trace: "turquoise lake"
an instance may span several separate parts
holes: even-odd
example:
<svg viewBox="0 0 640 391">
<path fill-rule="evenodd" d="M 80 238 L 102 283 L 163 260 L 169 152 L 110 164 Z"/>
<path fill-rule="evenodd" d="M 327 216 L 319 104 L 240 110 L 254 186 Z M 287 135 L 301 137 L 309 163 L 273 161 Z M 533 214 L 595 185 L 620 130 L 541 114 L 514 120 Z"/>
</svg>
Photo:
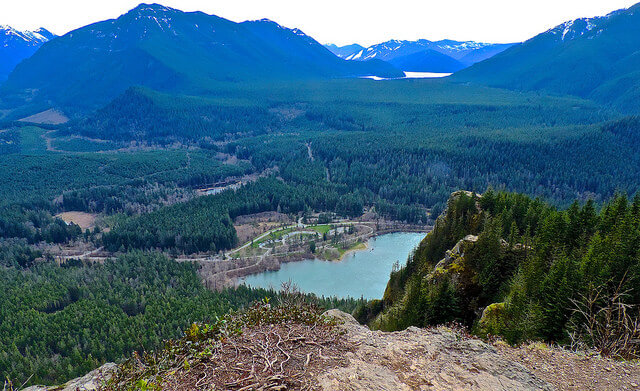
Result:
<svg viewBox="0 0 640 391">
<path fill-rule="evenodd" d="M 334 262 L 313 259 L 283 264 L 280 270 L 248 276 L 243 280 L 247 286 L 266 288 L 280 288 L 282 283 L 291 280 L 301 291 L 322 296 L 350 297 L 371 299 L 382 298 L 393 265 L 397 260 L 402 265 L 406 264 L 408 256 L 424 237 L 426 233 L 391 233 L 369 239 L 367 249 L 347 254 L 342 261 Z"/>
</svg>

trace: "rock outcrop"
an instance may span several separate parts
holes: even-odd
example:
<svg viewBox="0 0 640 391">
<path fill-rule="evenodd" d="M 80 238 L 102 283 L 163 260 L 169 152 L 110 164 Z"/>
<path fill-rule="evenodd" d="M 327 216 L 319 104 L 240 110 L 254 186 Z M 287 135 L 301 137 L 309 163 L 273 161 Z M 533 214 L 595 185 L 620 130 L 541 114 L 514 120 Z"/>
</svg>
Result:
<svg viewBox="0 0 640 391">
<path fill-rule="evenodd" d="M 534 375 L 530 370 L 501 354 L 493 347 L 481 341 L 464 336 L 458 331 L 441 327 L 433 329 L 420 329 L 412 327 L 400 332 L 389 332 L 373 331 L 361 325 L 350 315 L 338 310 L 329 310 L 324 315 L 337 320 L 336 330 L 331 328 L 332 342 L 318 343 L 307 337 L 294 338 L 294 343 L 275 344 L 283 356 L 290 358 L 280 362 L 285 369 L 282 373 L 267 377 L 260 382 L 257 375 L 245 386 L 243 380 L 231 381 L 230 372 L 225 373 L 223 365 L 212 372 L 202 372 L 206 366 L 179 367 L 179 377 L 174 370 L 164 373 L 165 378 L 161 383 L 163 389 L 180 390 L 192 390 L 198 379 L 220 377 L 227 380 L 221 384 L 234 385 L 228 389 L 279 390 L 310 389 L 328 391 L 369 391 L 438 390 L 510 390 L 518 391 L 541 390 L 554 390 L 552 386 Z M 117 367 L 113 364 L 107 364 L 83 377 L 71 381 L 60 387 L 30 387 L 24 391 L 81 391 L 98 390 L 113 374 Z M 307 350 L 311 346 L 301 373 L 299 366 L 294 365 L 295 378 L 286 368 L 302 348 Z M 254 348 L 264 347 L 258 336 L 248 342 L 255 344 Z M 263 368 L 259 355 L 254 357 L 256 368 Z M 217 346 L 221 357 L 225 356 L 225 344 Z M 237 348 L 228 347 L 231 356 L 238 355 Z M 288 335 L 294 325 L 289 323 L 283 329 L 289 328 Z M 264 330 L 273 331 L 275 326 L 271 325 Z M 267 355 L 274 362 L 278 358 Z M 260 330 L 259 335 L 267 335 Z M 211 362 L 219 363 L 219 358 Z"/>
<path fill-rule="evenodd" d="M 95 370 L 90 372 L 82 377 L 74 379 L 60 386 L 47 387 L 43 386 L 33 386 L 25 389 L 22 391 L 94 391 L 99 390 L 100 386 L 106 382 L 112 375 L 118 366 L 113 363 L 108 363 Z"/>
<path fill-rule="evenodd" d="M 349 342 L 355 344 L 356 350 L 345 354 L 348 361 L 348 366 L 333 369 L 319 376 L 318 383 L 322 390 L 495 390 L 553 390 L 552 386 L 538 378 L 523 366 L 512 361 L 499 354 L 495 348 L 481 341 L 462 337 L 459 333 L 443 327 L 428 330 L 411 327 L 404 331 L 388 333 L 377 331 L 372 331 L 356 322 L 352 316 L 336 310 L 330 310 L 327 315 L 337 318 L 343 322 L 340 326 Z"/>
</svg>

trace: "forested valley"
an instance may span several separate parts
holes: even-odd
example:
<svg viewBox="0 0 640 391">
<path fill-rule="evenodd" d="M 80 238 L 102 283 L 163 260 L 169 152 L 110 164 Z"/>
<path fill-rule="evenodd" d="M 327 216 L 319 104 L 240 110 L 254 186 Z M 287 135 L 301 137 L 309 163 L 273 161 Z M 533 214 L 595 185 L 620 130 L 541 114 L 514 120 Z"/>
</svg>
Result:
<svg viewBox="0 0 640 391">
<path fill-rule="evenodd" d="M 101 109 L 56 126 L 16 122 L 2 123 L 0 137 L 0 259 L 2 316 L 0 322 L 0 374 L 19 382 L 54 384 L 82 374 L 104 362 L 158 347 L 164 339 L 179 336 L 190 322 L 209 319 L 267 296 L 277 300 L 276 293 L 245 288 L 220 292 L 207 291 L 200 282 L 195 265 L 171 260 L 186 254 L 214 254 L 240 245 L 234 223 L 238 217 L 261 212 L 278 212 L 295 218 L 313 212 L 330 212 L 349 219 L 373 211 L 378 218 L 428 227 L 445 210 L 450 193 L 462 189 L 483 193 L 491 184 L 497 193 L 481 198 L 482 212 L 472 211 L 473 201 L 464 201 L 465 207 L 450 206 L 447 213 L 460 213 L 453 227 L 442 235 L 440 222 L 405 268 L 394 273 L 383 302 L 364 304 L 356 300 L 315 300 L 324 306 L 356 311 L 360 318 L 387 330 L 413 324 L 424 325 L 456 320 L 475 328 L 474 306 L 506 302 L 503 315 L 482 332 L 503 335 L 511 341 L 533 338 L 560 341 L 572 322 L 565 311 L 556 313 L 544 307 L 552 302 L 570 303 L 588 292 L 584 279 L 595 278 L 604 283 L 618 276 L 622 266 L 630 266 L 624 286 L 635 287 L 633 262 L 623 253 L 632 248 L 634 234 L 634 205 L 615 193 L 634 195 L 640 183 L 640 156 L 636 153 L 640 120 L 582 99 L 516 92 L 430 80 L 376 81 L 354 79 L 274 84 L 235 84 L 196 96 L 172 95 L 134 87 Z M 467 234 L 479 234 L 478 248 L 497 251 L 495 272 L 482 270 L 479 301 L 474 302 L 443 282 L 425 290 L 415 289 L 416 270 L 423 272 Z M 56 258 L 53 253 L 64 248 L 101 249 L 114 258 L 102 263 Z M 62 212 L 82 212 L 95 217 L 95 226 L 87 230 L 61 219 Z M 590 271 L 611 254 L 620 263 L 597 276 Z M 218 194 L 205 196 L 202 190 L 219 183 L 239 185 Z M 406 293 L 417 314 L 396 305 Z M 573 214 L 593 216 L 593 221 L 576 226 Z M 527 330 L 518 328 L 524 317 L 537 319 Z M 526 256 L 517 250 L 528 240 L 532 249 Z M 498 236 L 514 248 L 495 247 Z M 609 244 L 621 252 L 604 255 Z M 502 191 L 518 191 L 543 201 Z M 466 225 L 466 216 L 474 216 L 474 225 Z"/>
<path fill-rule="evenodd" d="M 32 384 L 57 384 L 71 378 L 81 376 L 107 361 L 116 361 L 134 352 L 151 351 L 162 346 L 164 340 L 181 336 L 183 331 L 193 322 L 212 321 L 228 312 L 267 298 L 277 302 L 279 294 L 274 291 L 258 290 L 243 287 L 221 292 L 212 292 L 206 289 L 196 273 L 196 266 L 191 263 L 178 263 L 159 253 L 132 252 L 101 264 L 88 264 L 70 261 L 59 266 L 53 262 L 33 262 L 38 255 L 23 247 L 10 251 L 3 247 L 0 253 L 0 344 L 3 348 L 0 352 L 0 373 L 19 384 L 28 380 Z M 318 298 L 309 296 L 308 300 L 328 308 L 338 307 L 350 312 L 359 304 L 357 300 Z"/>
</svg>

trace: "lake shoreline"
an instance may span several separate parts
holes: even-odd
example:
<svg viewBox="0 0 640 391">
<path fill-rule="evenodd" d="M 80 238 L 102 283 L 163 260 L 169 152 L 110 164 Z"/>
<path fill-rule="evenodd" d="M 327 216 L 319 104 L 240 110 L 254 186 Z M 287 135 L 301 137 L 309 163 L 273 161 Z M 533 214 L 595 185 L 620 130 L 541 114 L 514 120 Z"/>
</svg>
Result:
<svg viewBox="0 0 640 391">
<path fill-rule="evenodd" d="M 390 273 L 394 264 L 398 262 L 404 264 L 411 253 L 419 244 L 424 237 L 424 232 L 395 232 L 378 235 L 369 238 L 367 242 L 362 243 L 356 248 L 346 251 L 339 259 L 327 262 L 316 255 L 305 259 L 298 258 L 281 262 L 275 267 L 263 272 L 248 274 L 242 277 L 237 277 L 236 285 L 244 285 L 257 288 L 278 289 L 282 283 L 290 280 L 303 292 L 326 296 L 379 298 L 383 294 Z"/>
<path fill-rule="evenodd" d="M 360 231 L 346 240 L 343 246 L 350 247 L 348 243 L 359 243 L 356 248 L 350 248 L 344 252 L 336 245 L 330 243 L 319 246 L 318 251 L 312 252 L 308 245 L 303 245 L 296 249 L 290 249 L 283 252 L 270 250 L 264 255 L 253 254 L 246 256 L 219 258 L 204 257 L 190 258 L 176 258 L 180 262 L 195 262 L 199 264 L 199 274 L 203 282 L 208 289 L 219 291 L 241 285 L 246 278 L 268 272 L 278 272 L 284 265 L 312 260 L 322 260 L 323 262 L 339 264 L 352 259 L 349 255 L 365 252 L 377 238 L 394 233 L 413 233 L 419 235 L 421 240 L 433 228 L 429 226 L 420 226 L 385 222 L 377 223 L 366 221 L 354 221 Z M 337 227 L 348 227 L 347 223 L 337 223 Z"/>
<path fill-rule="evenodd" d="M 365 251 L 369 248 L 368 241 L 372 239 L 372 238 L 376 236 L 372 236 L 365 242 L 360 242 L 356 248 L 349 249 L 344 252 L 336 262 L 340 262 L 344 260 L 347 255 L 361 251 Z"/>
</svg>

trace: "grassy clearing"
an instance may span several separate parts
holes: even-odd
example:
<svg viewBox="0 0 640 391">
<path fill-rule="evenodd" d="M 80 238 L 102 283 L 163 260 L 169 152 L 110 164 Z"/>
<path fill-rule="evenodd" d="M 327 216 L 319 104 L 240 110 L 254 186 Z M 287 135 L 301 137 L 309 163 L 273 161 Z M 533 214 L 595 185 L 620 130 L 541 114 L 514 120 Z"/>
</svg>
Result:
<svg viewBox="0 0 640 391">
<path fill-rule="evenodd" d="M 317 232 L 324 234 L 328 233 L 332 228 L 332 226 L 328 224 L 323 224 L 325 225 L 318 225 L 307 227 L 307 229 L 315 230 Z"/>
<path fill-rule="evenodd" d="M 270 233 L 259 240 L 253 242 L 253 246 L 256 246 L 261 244 L 270 240 L 279 240 L 285 235 L 289 233 L 294 231 L 295 227 L 291 227 L 287 228 L 274 231 L 271 231 Z"/>
</svg>

